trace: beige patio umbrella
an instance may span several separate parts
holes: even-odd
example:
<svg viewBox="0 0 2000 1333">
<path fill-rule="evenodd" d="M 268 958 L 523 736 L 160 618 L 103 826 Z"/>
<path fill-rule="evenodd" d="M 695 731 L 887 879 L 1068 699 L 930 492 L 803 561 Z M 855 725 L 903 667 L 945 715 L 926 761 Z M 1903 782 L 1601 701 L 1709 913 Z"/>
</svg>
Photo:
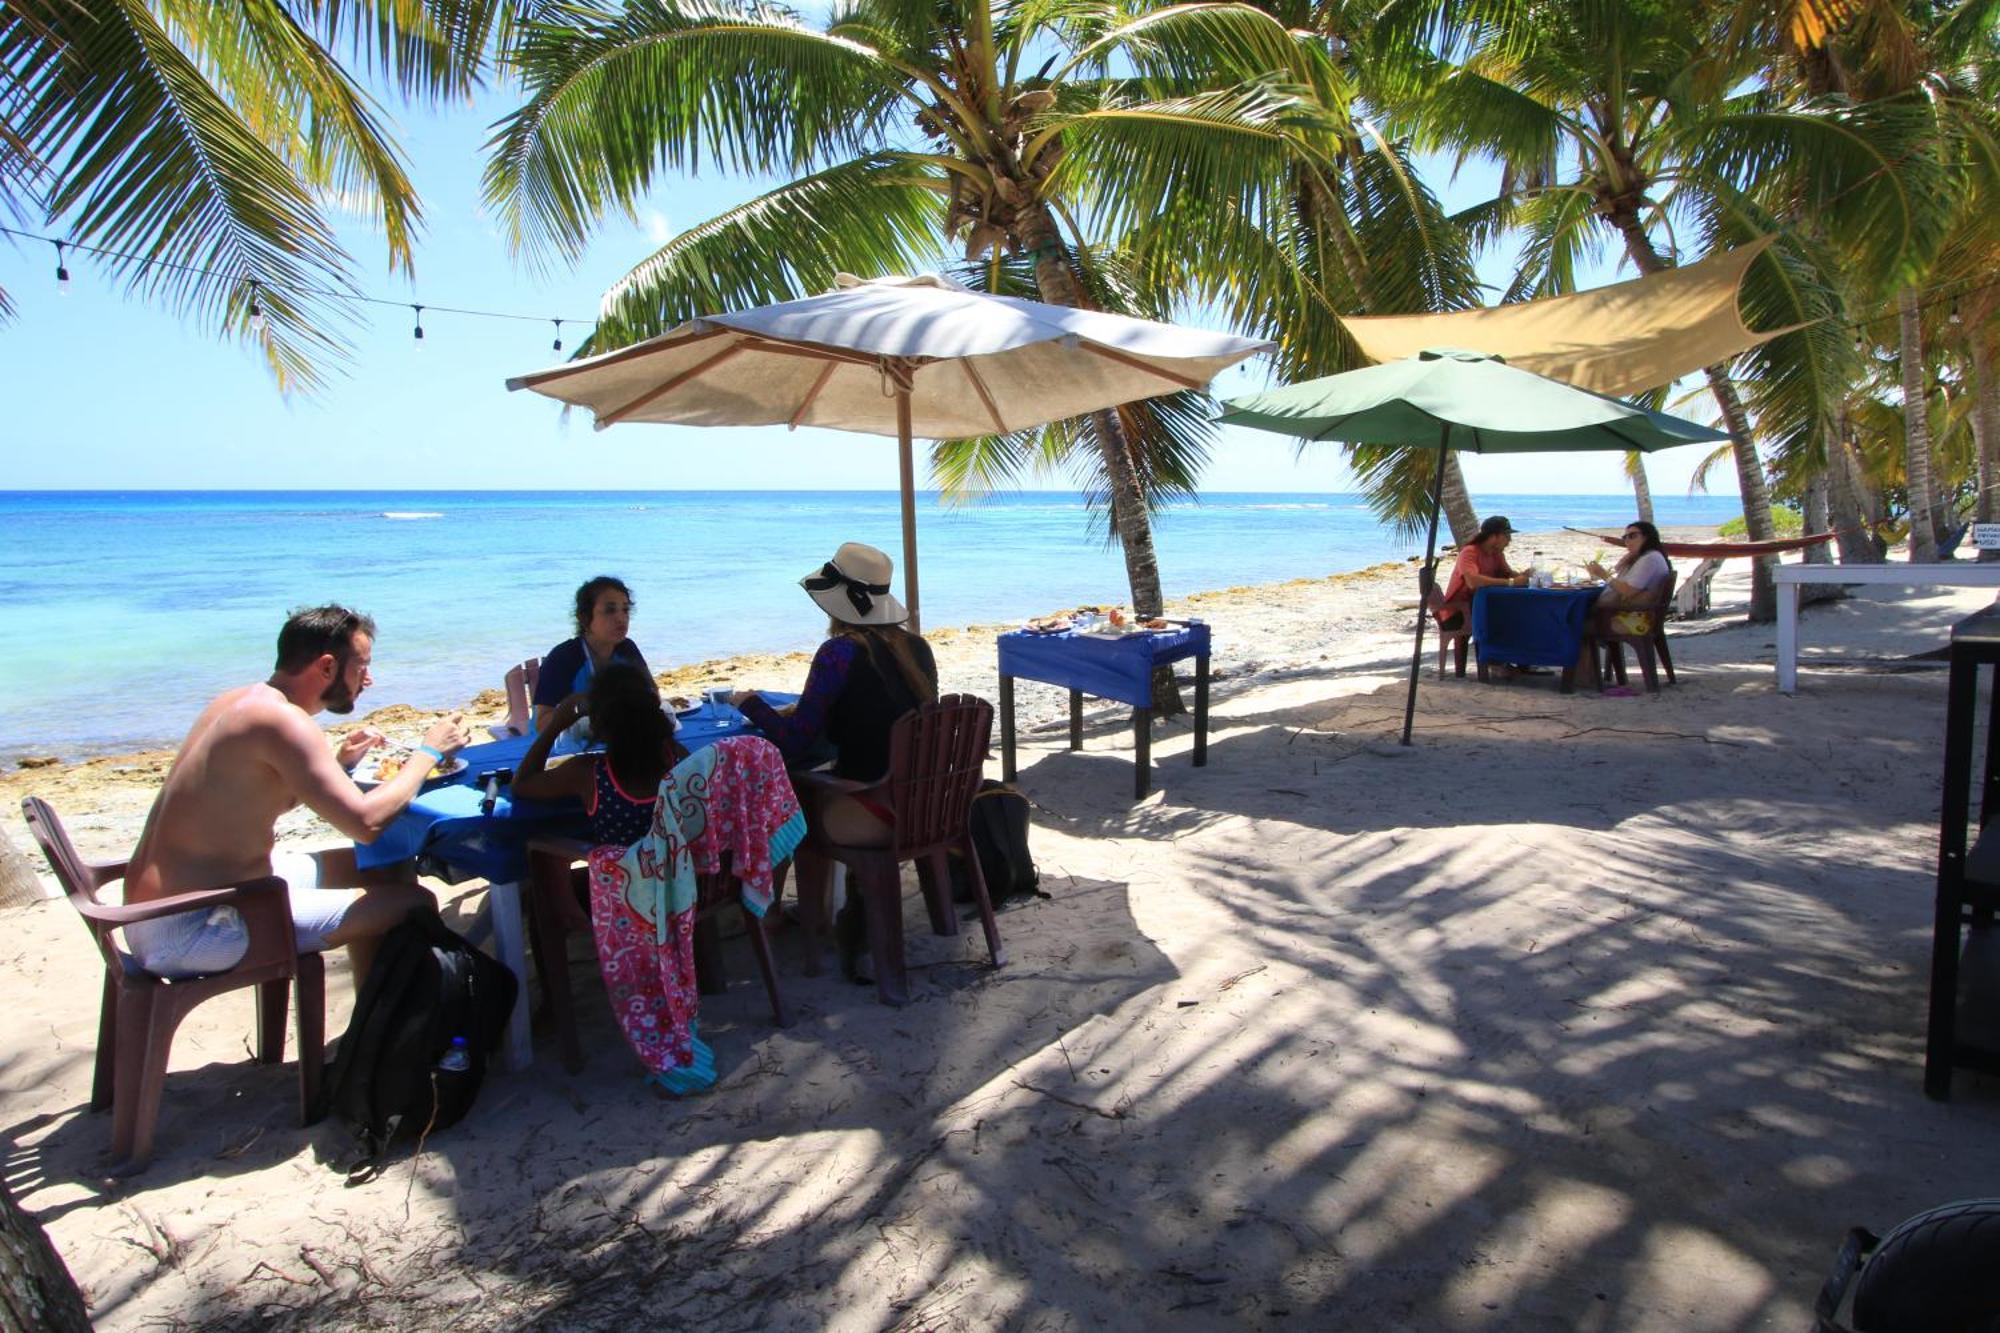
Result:
<svg viewBox="0 0 2000 1333">
<path fill-rule="evenodd" d="M 780 424 L 815 426 L 898 437 L 906 598 L 912 628 L 920 627 L 912 438 L 948 440 L 1016 431 L 1170 392 L 1203 389 L 1218 372 L 1270 346 L 1265 342 L 1117 315 L 975 292 L 938 275 L 862 280 L 842 273 L 835 290 L 815 297 L 696 319 L 657 337 L 619 350 L 508 380 L 509 389 L 528 389 L 592 411 L 597 429 L 631 421 L 707 426 Z"/>
</svg>

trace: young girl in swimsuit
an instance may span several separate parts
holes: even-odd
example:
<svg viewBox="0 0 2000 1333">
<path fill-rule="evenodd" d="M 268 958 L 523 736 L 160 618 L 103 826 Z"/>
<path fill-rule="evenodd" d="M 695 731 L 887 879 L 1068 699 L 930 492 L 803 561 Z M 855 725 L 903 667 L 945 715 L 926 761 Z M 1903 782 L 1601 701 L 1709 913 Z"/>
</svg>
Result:
<svg viewBox="0 0 2000 1333">
<path fill-rule="evenodd" d="M 556 705 L 550 725 L 540 730 L 518 768 L 511 787 L 514 795 L 542 801 L 569 797 L 583 802 L 590 824 L 589 839 L 594 843 L 627 846 L 643 837 L 650 827 L 661 779 L 687 752 L 673 739 L 674 723 L 663 708 L 652 679 L 641 667 L 616 661 L 598 671 L 587 694 L 572 694 Z M 549 751 L 565 730 L 583 715 L 589 719 L 591 733 L 606 746 L 604 754 L 574 755 L 549 768 Z"/>
</svg>

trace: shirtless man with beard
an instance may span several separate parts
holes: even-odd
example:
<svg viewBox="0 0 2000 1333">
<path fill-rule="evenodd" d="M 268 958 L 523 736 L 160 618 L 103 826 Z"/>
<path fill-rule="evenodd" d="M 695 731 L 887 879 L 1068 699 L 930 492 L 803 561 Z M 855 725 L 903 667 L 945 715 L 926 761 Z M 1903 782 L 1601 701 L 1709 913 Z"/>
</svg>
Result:
<svg viewBox="0 0 2000 1333">
<path fill-rule="evenodd" d="M 414 798 L 431 767 L 462 749 L 468 739 L 462 720 L 455 716 L 431 726 L 419 756 L 373 790 L 363 793 L 350 775 L 355 764 L 384 738 L 364 727 L 332 747 L 312 716 L 319 711 L 348 714 L 370 680 L 374 621 L 338 605 L 293 612 L 278 635 L 276 669 L 266 682 L 234 688 L 211 701 L 186 736 L 150 813 L 124 880 L 128 905 L 273 874 L 285 879 L 300 952 L 347 946 L 358 990 L 381 937 L 413 910 L 436 905 L 408 865 L 361 872 L 350 846 L 315 853 L 274 851 L 276 820 L 301 802 L 354 842 L 373 842 Z M 127 941 L 143 967 L 159 976 L 180 977 L 227 970 L 248 952 L 247 932 L 234 908 L 197 910 L 126 927 Z"/>
</svg>

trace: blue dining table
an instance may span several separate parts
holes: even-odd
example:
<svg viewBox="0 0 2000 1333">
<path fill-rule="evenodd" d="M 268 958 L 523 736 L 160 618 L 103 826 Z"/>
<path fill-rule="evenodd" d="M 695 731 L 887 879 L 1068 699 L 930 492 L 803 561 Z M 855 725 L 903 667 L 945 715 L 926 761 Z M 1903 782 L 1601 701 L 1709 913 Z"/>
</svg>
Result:
<svg viewBox="0 0 2000 1333">
<path fill-rule="evenodd" d="M 1476 592 L 1472 605 L 1471 628 L 1481 682 L 1489 679 L 1488 668 L 1495 663 L 1559 668 L 1561 692 L 1572 693 L 1590 611 L 1604 589 L 1595 585 L 1578 588 L 1483 587 Z"/>
<path fill-rule="evenodd" d="M 514 798 L 504 783 L 487 790 L 490 774 L 513 773 L 534 740 L 524 735 L 467 747 L 458 753 L 466 767 L 450 777 L 426 785 L 373 843 L 355 843 L 356 862 L 363 870 L 413 860 L 422 872 L 453 883 L 476 876 L 489 882 L 487 915 L 499 959 L 520 978 L 526 977 L 526 945 L 520 886 L 525 877 L 527 843 L 538 836 L 584 836 L 587 821 L 578 801 L 538 801 Z M 697 708 L 676 714 L 676 739 L 692 752 L 730 736 L 760 734 L 737 708 L 705 701 Z M 517 1003 L 511 1016 L 504 1058 L 508 1069 L 523 1069 L 532 1061 L 527 1005 Z M 594 751 L 564 736 L 553 748 L 552 760 Z M 796 695 L 762 693 L 773 704 L 796 702 Z"/>
<path fill-rule="evenodd" d="M 1208 624 L 1187 620 L 1162 630 L 1138 630 L 1121 634 L 1069 630 L 1053 633 L 1019 630 L 997 636 L 1003 780 L 1014 781 L 1016 740 L 1014 682 L 1017 677 L 1066 687 L 1069 691 L 1069 749 L 1078 751 L 1082 745 L 1082 698 L 1085 693 L 1132 705 L 1135 745 L 1134 800 L 1143 798 L 1149 790 L 1153 671 L 1158 667 L 1191 658 L 1195 661 L 1193 767 L 1206 766 L 1211 635 Z"/>
</svg>

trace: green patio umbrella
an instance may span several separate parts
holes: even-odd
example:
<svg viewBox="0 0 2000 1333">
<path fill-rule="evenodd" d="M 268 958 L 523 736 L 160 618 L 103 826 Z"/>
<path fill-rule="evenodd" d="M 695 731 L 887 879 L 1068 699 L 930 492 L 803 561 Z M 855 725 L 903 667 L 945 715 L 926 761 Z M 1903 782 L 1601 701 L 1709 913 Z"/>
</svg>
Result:
<svg viewBox="0 0 2000 1333">
<path fill-rule="evenodd" d="M 1439 508 L 1446 450 L 1494 453 L 1655 450 L 1727 439 L 1726 433 L 1508 366 L 1496 355 L 1442 348 L 1399 360 L 1224 401 L 1221 423 L 1248 426 L 1306 440 L 1437 448 L 1425 567 L 1434 579 Z M 1426 617 L 1420 607 L 1401 743 L 1410 744 Z"/>
</svg>

